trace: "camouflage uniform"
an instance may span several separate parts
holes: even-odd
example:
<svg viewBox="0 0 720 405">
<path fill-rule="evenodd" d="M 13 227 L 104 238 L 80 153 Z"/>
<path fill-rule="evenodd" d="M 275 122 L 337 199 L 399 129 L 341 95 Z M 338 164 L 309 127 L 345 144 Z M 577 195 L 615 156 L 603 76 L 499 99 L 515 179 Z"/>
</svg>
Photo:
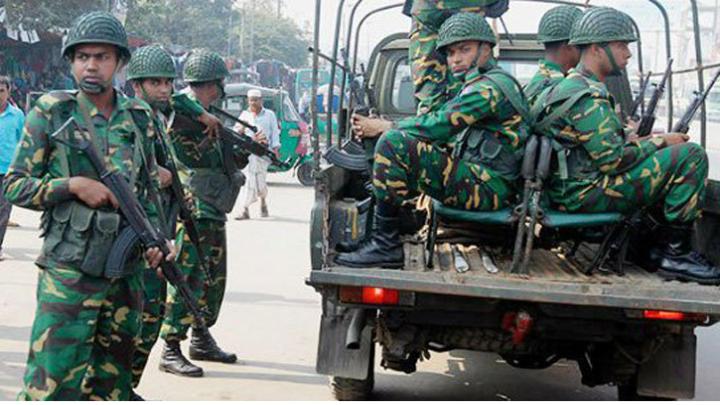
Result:
<svg viewBox="0 0 720 405">
<path fill-rule="evenodd" d="M 206 199 L 208 193 L 196 190 L 193 178 L 198 175 L 209 176 L 226 176 L 221 149 L 217 143 L 211 143 L 212 146 L 205 151 L 200 150 L 199 145 L 207 136 L 201 132 L 173 130 L 171 134 L 172 142 L 179 161 L 193 173 L 185 176 L 188 180 L 188 185 L 195 198 L 195 208 L 194 217 L 203 251 L 210 257 L 200 258 L 180 224 L 177 237 L 184 247 L 178 263 L 196 297 L 202 305 L 207 305 L 210 314 L 206 319 L 208 328 L 214 325 L 218 318 L 226 286 L 227 262 L 225 221 L 227 214 Z M 187 336 L 188 328 L 193 324 L 193 318 L 174 289 L 170 285 L 166 304 L 167 308 L 161 331 L 161 337 L 168 342 L 184 340 Z M 209 53 L 198 52 L 193 63 L 187 62 L 185 69 L 185 80 L 190 82 L 195 81 L 204 81 L 208 78 L 197 79 L 194 64 L 210 63 L 220 57 Z M 206 280 L 199 264 L 201 260 L 207 263 L 213 280 Z M 217 66 L 218 76 L 208 80 L 221 79 L 228 73 L 224 65 Z M 192 93 L 187 93 L 187 99 L 197 101 Z"/>
<path fill-rule="evenodd" d="M 579 20 L 583 13 L 578 7 L 563 5 L 551 9 L 543 15 L 539 24 L 538 31 L 538 41 L 547 47 L 553 44 L 561 43 L 565 44 L 569 41 L 572 28 L 577 21 Z M 524 88 L 525 94 L 531 106 L 535 104 L 535 101 L 542 91 L 557 84 L 565 77 L 565 73 L 559 64 L 546 59 L 539 60 L 539 67 L 538 71 Z"/>
<path fill-rule="evenodd" d="M 625 142 L 623 123 L 615 112 L 615 102 L 608 89 L 583 67 L 571 70 L 567 77 L 543 99 L 544 115 L 550 114 L 572 95 L 584 93 L 561 118 L 552 123 L 548 133 L 567 154 L 567 170 L 558 170 L 551 179 L 549 190 L 550 197 L 563 211 L 606 212 L 610 211 L 631 212 L 640 207 L 662 205 L 667 222 L 690 222 L 697 218 L 708 172 L 708 163 L 704 150 L 698 145 L 690 143 L 666 147 L 662 138 L 653 138 L 639 141 Z"/>
<path fill-rule="evenodd" d="M 458 93 L 462 87 L 463 82 L 455 78 L 452 74 L 448 74 L 448 68 L 445 56 L 437 48 L 437 34 L 440 27 L 447 18 L 459 12 L 471 12 L 483 14 L 487 6 L 497 2 L 497 0 L 448 0 L 444 1 L 434 0 L 415 0 L 412 5 L 411 14 L 413 19 L 410 34 L 409 58 L 411 65 L 415 89 L 415 95 L 419 102 L 418 107 L 419 111 L 433 110 Z"/>
<path fill-rule="evenodd" d="M 402 245 L 400 241 L 398 207 L 405 201 L 421 193 L 427 194 L 448 206 L 469 210 L 497 210 L 509 205 L 514 195 L 522 152 L 528 133 L 526 119 L 528 107 L 520 86 L 512 77 L 497 68 L 492 57 L 485 65 L 472 67 L 466 75 L 462 90 L 449 101 L 429 112 L 401 121 L 378 140 L 374 155 L 373 183 L 377 204 L 373 222 L 375 226 L 372 237 L 354 252 L 340 254 L 336 258 L 337 264 L 354 267 L 380 266 L 392 268 L 403 267 Z M 447 19 L 439 31 L 437 45 L 440 49 L 461 41 L 474 41 L 496 45 L 495 35 L 483 16 L 473 13 L 458 13 Z M 444 147 L 451 145 L 459 134 L 460 138 L 452 153 Z"/>
<path fill-rule="evenodd" d="M 21 399 L 43 399 L 66 400 L 87 399 L 128 400 L 131 386 L 131 359 L 140 326 L 143 286 L 140 272 L 133 272 L 126 277 L 109 279 L 102 276 L 107 249 L 93 250 L 89 244 L 90 234 L 104 231 L 111 240 L 118 234 L 119 216 L 113 212 L 91 209 L 78 201 L 68 191 L 69 176 L 97 177 L 87 158 L 47 138 L 60 127 L 58 118 L 65 110 L 83 126 L 87 125 L 76 107 L 82 105 L 93 119 L 100 145 L 108 157 L 107 161 L 130 181 L 135 179 L 136 189 L 148 214 L 157 223 L 157 212 L 145 195 L 147 187 L 139 181 L 147 177 L 157 179 L 155 168 L 147 176 L 142 175 L 136 156 L 143 150 L 147 163 L 154 168 L 152 146 L 155 133 L 150 118 L 150 109 L 145 103 L 116 94 L 116 108 L 110 120 L 106 120 L 81 92 L 50 93 L 41 97 L 27 119 L 21 143 L 6 178 L 5 191 L 9 201 L 22 207 L 45 211 L 43 218 L 43 232 L 46 236 L 41 256 L 35 262 L 40 268 L 35 321 L 32 328 L 30 350 Z M 141 140 L 135 130 L 131 113 L 147 118 L 147 126 Z M 86 132 L 74 131 L 74 136 L 88 136 Z"/>
</svg>

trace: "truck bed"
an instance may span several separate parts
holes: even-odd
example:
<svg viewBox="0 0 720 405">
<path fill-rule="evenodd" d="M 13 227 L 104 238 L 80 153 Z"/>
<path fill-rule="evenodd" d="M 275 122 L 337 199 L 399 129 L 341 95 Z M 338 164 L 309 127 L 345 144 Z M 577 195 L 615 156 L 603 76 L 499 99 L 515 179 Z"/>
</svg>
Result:
<svg viewBox="0 0 720 405">
<path fill-rule="evenodd" d="M 529 263 L 529 275 L 509 274 L 510 258 L 497 252 L 485 252 L 492 257 L 500 272 L 492 274 L 483 267 L 482 250 L 475 246 L 452 245 L 445 243 L 437 246 L 434 269 L 427 269 L 422 258 L 422 245 L 405 243 L 406 266 L 401 271 L 376 268 L 357 269 L 338 266 L 333 266 L 311 272 L 308 283 L 312 285 L 330 285 L 369 286 L 438 294 L 546 303 L 638 309 L 649 309 L 720 315 L 720 287 L 666 280 L 637 266 L 626 264 L 624 276 L 599 271 L 590 276 L 585 275 L 582 270 L 591 258 L 594 250 L 592 246 L 583 246 L 571 260 L 556 252 L 540 249 L 534 250 Z M 456 271 L 452 251 L 453 247 L 460 250 L 470 269 L 463 273 Z"/>
</svg>

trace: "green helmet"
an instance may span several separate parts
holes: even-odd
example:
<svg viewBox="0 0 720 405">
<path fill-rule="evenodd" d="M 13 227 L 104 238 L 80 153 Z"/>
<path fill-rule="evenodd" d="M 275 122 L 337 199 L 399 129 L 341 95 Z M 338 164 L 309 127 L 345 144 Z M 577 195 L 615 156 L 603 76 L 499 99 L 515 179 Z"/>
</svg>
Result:
<svg viewBox="0 0 720 405">
<path fill-rule="evenodd" d="M 189 83 L 210 81 L 223 79 L 230 74 L 223 60 L 217 53 L 206 50 L 194 50 L 187 59 L 183 71 L 184 81 Z"/>
<path fill-rule="evenodd" d="M 177 76 L 174 63 L 171 56 L 165 49 L 158 45 L 150 45 L 137 49 L 134 53 L 128 66 L 127 77 L 128 80 L 147 78 L 166 78 L 175 79 Z"/>
<path fill-rule="evenodd" d="M 437 49 L 440 50 L 451 44 L 471 40 L 490 43 L 495 46 L 496 42 L 496 36 L 492 29 L 483 16 L 476 13 L 462 12 L 449 17 L 442 25 L 439 31 L 437 43 Z"/>
<path fill-rule="evenodd" d="M 71 50 L 76 46 L 82 44 L 108 44 L 116 46 L 119 50 L 121 59 L 124 61 L 130 60 L 130 53 L 126 31 L 120 21 L 111 14 L 106 12 L 98 11 L 94 11 L 83 15 L 77 18 L 69 32 L 62 50 L 62 55 L 67 58 Z"/>
<path fill-rule="evenodd" d="M 613 42 L 615 41 L 626 42 L 634 42 L 638 40 L 634 24 L 631 18 L 623 12 L 609 7 L 597 7 L 587 11 L 575 25 L 572 30 L 569 43 L 573 45 L 582 45 Z"/>
<path fill-rule="evenodd" d="M 583 12 L 578 7 L 563 5 L 551 9 L 545 13 L 540 21 L 538 31 L 538 42 L 543 43 L 547 43 L 563 41 L 568 41 L 570 38 L 571 31 L 575 23 L 583 16 Z"/>
</svg>

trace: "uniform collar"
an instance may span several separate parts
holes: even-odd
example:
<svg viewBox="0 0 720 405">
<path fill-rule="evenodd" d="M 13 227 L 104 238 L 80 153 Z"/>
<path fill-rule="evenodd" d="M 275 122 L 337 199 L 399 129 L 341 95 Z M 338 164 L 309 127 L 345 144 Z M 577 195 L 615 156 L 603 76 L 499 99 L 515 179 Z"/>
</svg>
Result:
<svg viewBox="0 0 720 405">
<path fill-rule="evenodd" d="M 581 63 L 571 70 L 571 72 L 581 75 L 586 78 L 597 82 L 600 82 L 599 78 L 591 71 L 585 67 L 585 66 Z"/>
<path fill-rule="evenodd" d="M 467 82 L 472 81 L 480 76 L 497 67 L 497 62 L 492 56 L 483 66 L 474 68 L 469 71 L 466 77 L 465 81 Z"/>
<path fill-rule="evenodd" d="M 550 71 L 554 71 L 556 72 L 563 73 L 562 67 L 558 64 L 552 61 L 545 59 L 540 59 L 539 64 L 540 68 L 544 68 Z"/>
</svg>

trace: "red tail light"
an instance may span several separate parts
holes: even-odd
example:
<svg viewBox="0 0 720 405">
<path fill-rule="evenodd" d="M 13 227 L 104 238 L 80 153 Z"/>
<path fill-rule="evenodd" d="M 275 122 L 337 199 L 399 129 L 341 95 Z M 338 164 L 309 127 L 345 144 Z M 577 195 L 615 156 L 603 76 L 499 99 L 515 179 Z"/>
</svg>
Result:
<svg viewBox="0 0 720 405">
<path fill-rule="evenodd" d="M 340 297 L 340 301 L 350 303 L 355 303 L 373 305 L 399 305 L 399 290 L 371 287 L 341 287 L 339 293 Z"/>
<path fill-rule="evenodd" d="M 694 321 L 703 322 L 707 319 L 707 315 L 703 314 L 699 314 L 679 312 L 673 311 L 651 310 L 643 310 L 643 318 L 648 319 L 658 320 L 675 321 Z"/>
</svg>

